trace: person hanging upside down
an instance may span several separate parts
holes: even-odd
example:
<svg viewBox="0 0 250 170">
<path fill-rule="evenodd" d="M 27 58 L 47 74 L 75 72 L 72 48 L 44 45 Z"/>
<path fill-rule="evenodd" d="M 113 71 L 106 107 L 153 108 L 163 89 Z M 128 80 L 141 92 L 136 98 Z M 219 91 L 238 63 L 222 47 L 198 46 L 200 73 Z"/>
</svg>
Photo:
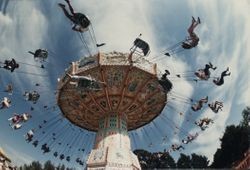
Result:
<svg viewBox="0 0 250 170">
<path fill-rule="evenodd" d="M 17 63 L 15 59 L 12 58 L 12 60 L 5 60 L 3 64 L 5 65 L 0 67 L 3 68 L 7 70 L 10 70 L 12 73 L 15 69 L 19 68 L 19 64 Z"/>
<path fill-rule="evenodd" d="M 198 45 L 199 39 L 197 35 L 195 34 L 194 30 L 200 22 L 200 18 L 198 16 L 198 20 L 196 21 L 193 16 L 192 18 L 192 22 L 190 26 L 187 31 L 188 31 L 189 36 L 183 41 L 179 42 L 176 44 L 166 49 L 166 53 L 164 53 L 164 55 L 169 56 L 179 53 L 187 49 L 190 49 L 196 47 Z"/>
<path fill-rule="evenodd" d="M 203 106 L 203 104 L 208 102 L 208 96 L 206 96 L 206 98 L 201 99 L 198 101 L 199 102 L 195 104 L 190 108 L 194 111 L 202 110 L 201 109 Z"/>
<path fill-rule="evenodd" d="M 190 49 L 197 46 L 199 41 L 199 40 L 198 36 L 194 33 L 194 29 L 196 28 L 199 23 L 200 25 L 200 20 L 199 16 L 197 22 L 194 18 L 193 16 L 192 18 L 192 22 L 190 26 L 187 31 L 188 31 L 189 35 L 187 39 L 185 40 L 187 41 L 182 42 L 182 47 L 185 49 Z"/>
<path fill-rule="evenodd" d="M 227 73 L 229 71 L 229 67 L 227 67 L 227 69 L 221 73 L 221 77 L 218 77 L 213 80 L 213 83 L 217 85 L 218 86 L 222 86 L 220 85 L 224 84 L 224 77 L 226 76 L 230 76 L 231 72 Z"/>
<path fill-rule="evenodd" d="M 63 11 L 66 17 L 71 20 L 74 24 L 75 25 L 71 28 L 74 30 L 80 32 L 84 32 L 90 24 L 90 20 L 85 15 L 81 13 L 75 13 L 73 7 L 71 5 L 69 0 L 65 0 L 68 5 L 70 12 L 70 13 L 67 11 L 65 5 L 61 3 L 59 3 L 58 2 L 59 8 L 60 6 Z"/>
<path fill-rule="evenodd" d="M 223 103 L 218 101 L 213 102 L 215 103 L 208 104 L 208 105 L 210 108 L 214 113 L 218 113 L 219 109 L 220 110 L 222 111 Z"/>
</svg>

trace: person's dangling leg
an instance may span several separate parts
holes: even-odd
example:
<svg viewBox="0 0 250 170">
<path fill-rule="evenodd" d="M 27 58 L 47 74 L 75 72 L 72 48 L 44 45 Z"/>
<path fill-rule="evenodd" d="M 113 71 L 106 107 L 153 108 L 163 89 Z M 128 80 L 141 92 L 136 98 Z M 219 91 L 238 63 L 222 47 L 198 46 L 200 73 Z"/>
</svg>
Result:
<svg viewBox="0 0 250 170">
<path fill-rule="evenodd" d="M 226 73 L 230 70 L 229 69 L 228 67 L 226 70 L 221 73 L 221 79 L 222 79 L 226 76 L 230 76 L 231 73 L 229 72 L 230 73 Z"/>
<path fill-rule="evenodd" d="M 209 75 L 209 69 L 212 67 L 210 65 L 206 64 L 205 67 L 204 72 L 206 76 Z"/>
<path fill-rule="evenodd" d="M 199 23 L 200 25 L 200 18 L 198 16 L 198 20 L 194 22 L 193 27 L 194 30 Z"/>
<path fill-rule="evenodd" d="M 195 22 L 193 25 L 193 30 L 196 28 L 199 23 L 200 22 Z"/>
<path fill-rule="evenodd" d="M 211 62 L 209 62 L 209 65 L 211 69 L 215 70 L 217 67 L 215 65 L 215 68 Z"/>
<path fill-rule="evenodd" d="M 193 17 L 192 22 L 190 26 L 187 31 L 188 31 L 189 35 L 191 35 L 192 34 L 195 27 L 194 26 L 194 25 L 196 22 L 194 19 Z"/>
<path fill-rule="evenodd" d="M 73 9 L 72 5 L 71 5 L 69 0 L 65 0 L 69 7 L 70 11 L 73 16 L 75 15 L 74 9 Z"/>
<path fill-rule="evenodd" d="M 216 109 L 217 113 L 220 109 L 222 112 L 222 107 L 224 106 L 218 105 L 218 107 Z"/>
<path fill-rule="evenodd" d="M 227 69 L 225 72 L 224 70 L 221 74 L 221 78 L 225 76 L 226 76 L 227 72 Z"/>
<path fill-rule="evenodd" d="M 196 22 L 195 18 L 192 16 L 192 23 Z"/>
<path fill-rule="evenodd" d="M 58 4 L 59 6 L 59 8 L 60 6 L 63 11 L 66 17 L 72 21 L 73 22 L 74 22 L 73 17 L 73 16 L 69 14 L 67 10 L 65 9 L 65 5 L 60 3 Z"/>
</svg>

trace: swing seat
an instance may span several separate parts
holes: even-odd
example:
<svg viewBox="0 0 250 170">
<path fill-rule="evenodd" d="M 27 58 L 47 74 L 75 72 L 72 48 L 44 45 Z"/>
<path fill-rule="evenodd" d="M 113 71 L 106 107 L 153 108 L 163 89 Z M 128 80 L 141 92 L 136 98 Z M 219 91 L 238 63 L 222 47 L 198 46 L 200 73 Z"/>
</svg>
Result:
<svg viewBox="0 0 250 170">
<path fill-rule="evenodd" d="M 147 56 L 150 52 L 150 48 L 148 44 L 148 43 L 139 38 L 136 38 L 135 42 L 134 40 L 134 44 L 133 46 L 130 50 L 131 52 L 134 51 L 140 54 L 144 54 L 142 55 Z M 142 49 L 140 50 L 142 51 L 137 51 L 136 48 Z"/>
<path fill-rule="evenodd" d="M 88 26 L 89 27 L 91 22 L 90 21 L 87 16 L 81 13 L 76 13 L 74 17 L 75 17 L 75 23 L 74 21 L 75 27 L 74 25 L 75 29 L 77 26 L 77 30 L 79 30 L 79 32 L 83 32 L 88 30 Z"/>
<path fill-rule="evenodd" d="M 72 28 L 74 31 L 82 33 L 88 31 L 89 30 L 88 26 L 87 28 L 83 28 L 81 25 L 75 24 Z"/>
<path fill-rule="evenodd" d="M 169 92 L 172 88 L 173 85 L 172 84 L 168 79 L 164 80 L 160 79 L 159 81 L 158 79 L 159 84 L 161 85 L 165 92 Z"/>
<path fill-rule="evenodd" d="M 182 44 L 182 48 L 186 49 L 190 49 L 194 47 L 192 46 L 188 43 L 187 42 L 183 42 Z"/>
<path fill-rule="evenodd" d="M 41 62 L 45 61 L 48 57 L 48 51 L 44 49 L 39 49 L 35 51 L 34 57 L 35 61 L 40 61 Z"/>
<path fill-rule="evenodd" d="M 97 91 L 101 90 L 101 86 L 100 86 L 99 82 L 93 80 L 83 79 L 81 80 L 79 80 L 78 83 L 77 87 L 81 89 L 84 89 L 88 91 Z"/>
</svg>

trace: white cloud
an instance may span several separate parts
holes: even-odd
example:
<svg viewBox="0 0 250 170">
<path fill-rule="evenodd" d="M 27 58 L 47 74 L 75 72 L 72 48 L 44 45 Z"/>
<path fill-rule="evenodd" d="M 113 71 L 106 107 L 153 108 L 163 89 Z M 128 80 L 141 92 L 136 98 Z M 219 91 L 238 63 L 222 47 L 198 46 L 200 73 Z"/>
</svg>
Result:
<svg viewBox="0 0 250 170">
<path fill-rule="evenodd" d="M 3 144 L 3 148 L 7 155 L 12 161 L 12 164 L 16 166 L 19 166 L 24 164 L 30 163 L 35 159 L 31 157 L 23 152 L 17 150 L 14 146 L 4 145 Z"/>
<path fill-rule="evenodd" d="M 4 14 L 0 12 L 0 21 L 2 25 L 3 26 L 7 26 L 11 24 L 12 23 L 12 19 L 7 15 L 2 15 Z"/>
</svg>

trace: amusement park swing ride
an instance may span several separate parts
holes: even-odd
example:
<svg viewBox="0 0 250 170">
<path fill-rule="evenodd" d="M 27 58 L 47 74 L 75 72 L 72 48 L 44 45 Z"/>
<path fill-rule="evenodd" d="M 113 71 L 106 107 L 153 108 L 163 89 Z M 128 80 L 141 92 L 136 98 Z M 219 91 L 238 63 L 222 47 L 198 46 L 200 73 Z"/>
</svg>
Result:
<svg viewBox="0 0 250 170">
<path fill-rule="evenodd" d="M 51 138 L 42 145 L 41 149 L 46 153 L 53 151 L 53 156 L 63 160 L 71 161 L 71 157 L 64 154 L 66 151 L 74 153 L 76 152 L 71 150 L 74 145 L 81 144 L 81 139 L 88 139 L 87 142 L 89 144 L 91 137 L 85 134 L 75 136 L 71 134 L 73 138 L 70 142 L 63 143 L 66 138 L 64 134 L 69 133 L 72 125 L 79 127 L 81 134 L 82 129 L 95 134 L 95 139 L 93 149 L 89 152 L 87 161 L 81 160 L 80 156 L 76 158 L 76 162 L 90 170 L 105 169 L 141 169 L 137 156 L 132 152 L 130 138 L 128 132 L 143 127 L 152 122 L 158 127 L 153 120 L 160 116 L 167 103 L 173 85 L 167 77 L 170 73 L 168 70 L 158 78 L 161 73 L 157 72 L 157 65 L 147 60 L 150 51 L 150 47 L 148 43 L 141 39 L 141 34 L 135 40 L 129 52 L 125 53 L 115 51 L 107 53 L 102 53 L 98 50 L 93 54 L 89 48 L 90 44 L 85 40 L 85 35 L 88 34 L 94 45 L 94 50 L 106 44 L 105 43 L 97 44 L 97 43 L 92 25 L 88 17 L 80 13 L 75 13 L 76 20 L 73 20 L 74 25 L 72 29 L 76 31 L 82 43 L 90 55 L 77 61 L 71 62 L 69 66 L 58 80 L 56 95 L 56 106 L 51 107 L 54 111 L 58 105 L 61 114 L 58 120 L 57 115 L 49 120 L 44 120 L 36 130 L 32 129 L 27 132 L 26 137 L 26 142 L 31 142 L 36 147 L 50 136 Z M 44 49 L 38 49 L 34 52 L 28 52 L 34 56 L 35 61 L 42 63 L 41 68 L 45 69 L 44 64 L 52 51 Z M 10 119 L 15 129 L 20 129 L 23 123 L 32 117 L 28 114 L 23 114 L 22 116 L 16 115 Z M 210 62 L 205 69 L 198 70 L 195 74 L 200 80 L 208 80 L 210 75 L 209 68 L 216 69 Z M 181 42 L 173 46 L 174 50 L 168 49 L 164 55 L 169 56 L 190 48 L 184 48 L 187 44 L 186 42 L 184 47 Z M 31 91 L 24 94 L 26 101 L 32 101 L 35 105 L 41 95 L 36 91 Z M 13 59 L 4 63 L 4 68 L 12 72 L 20 66 Z M 208 124 L 214 122 L 208 118 L 195 123 L 204 131 Z M 203 104 L 208 102 L 206 98 L 200 100 L 195 107 L 192 107 L 193 111 L 199 111 Z M 198 132 L 193 136 L 188 133 L 187 139 L 183 139 L 182 143 L 186 144 L 197 138 Z M 11 102 L 6 96 L 2 102 L 2 109 L 10 107 Z M 194 101 L 172 93 L 173 98 L 192 103 Z M 67 123 L 58 129 L 58 124 L 61 124 L 63 118 L 66 118 L 70 123 L 69 127 Z M 172 145 L 172 151 L 179 150 L 183 146 Z M 54 133 L 46 133 L 44 129 L 53 127 Z M 12 93 L 13 87 L 9 84 L 7 93 Z M 58 150 L 52 150 L 57 145 L 63 148 Z M 81 153 L 86 152 L 85 149 L 77 149 Z M 199 25 L 193 18 L 192 24 Z M 163 142 L 167 140 L 167 136 L 163 136 Z M 65 5 L 59 4 L 64 11 Z M 39 140 L 39 134 L 43 136 L 43 139 Z M 47 106 L 43 107 L 48 110 L 52 109 Z M 177 75 L 178 78 L 184 75 Z M 21 118 L 25 116 L 26 120 Z M 179 129 L 176 125 L 173 127 Z M 22 64 L 28 63 L 18 62 Z M 31 107 L 31 111 L 35 108 Z M 63 129 L 63 133 L 59 131 Z M 35 135 L 36 139 L 32 139 Z"/>
</svg>

